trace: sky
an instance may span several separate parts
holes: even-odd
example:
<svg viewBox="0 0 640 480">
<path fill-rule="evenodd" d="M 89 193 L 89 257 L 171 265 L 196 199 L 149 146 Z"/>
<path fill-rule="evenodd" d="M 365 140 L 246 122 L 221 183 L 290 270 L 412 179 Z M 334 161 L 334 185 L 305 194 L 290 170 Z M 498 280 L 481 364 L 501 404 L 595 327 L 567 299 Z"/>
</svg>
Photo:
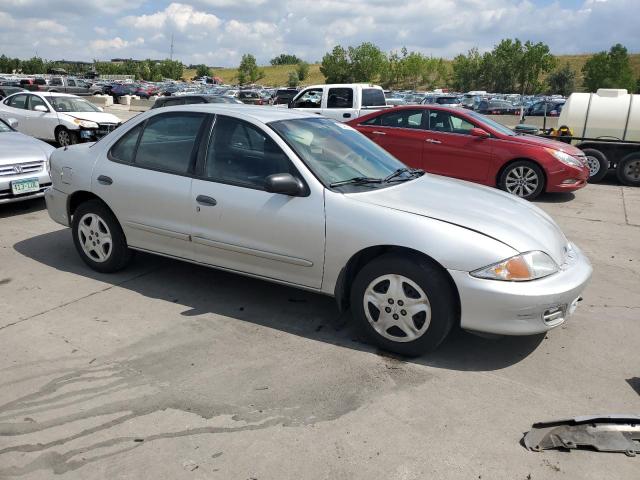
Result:
<svg viewBox="0 0 640 480">
<path fill-rule="evenodd" d="M 169 58 L 172 34 L 174 39 L 174 58 L 186 64 L 205 64 L 209 66 L 237 66 L 243 53 L 252 53 L 262 65 L 282 52 L 294 54 L 310 62 L 318 61 L 337 44 L 356 45 L 366 41 L 373 42 L 386 52 L 404 47 L 430 55 L 451 58 L 474 47 L 486 52 L 504 37 L 546 42 L 555 54 L 588 53 L 605 50 L 619 41 L 632 52 L 640 52 L 640 0 L 238 0 L 0 0 L 0 52 L 13 57 L 28 58 L 37 55 L 50 60 L 107 60 L 112 58 L 159 59 Z"/>
</svg>

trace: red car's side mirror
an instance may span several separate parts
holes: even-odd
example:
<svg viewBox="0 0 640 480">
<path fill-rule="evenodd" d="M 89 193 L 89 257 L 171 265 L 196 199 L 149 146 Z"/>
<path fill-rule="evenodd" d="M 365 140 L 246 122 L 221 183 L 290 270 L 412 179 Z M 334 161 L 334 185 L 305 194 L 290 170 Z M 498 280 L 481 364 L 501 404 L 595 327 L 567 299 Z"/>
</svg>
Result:
<svg viewBox="0 0 640 480">
<path fill-rule="evenodd" d="M 489 138 L 490 134 L 486 131 L 480 128 L 472 128 L 470 131 L 471 136 L 477 137 L 480 138 Z"/>
</svg>

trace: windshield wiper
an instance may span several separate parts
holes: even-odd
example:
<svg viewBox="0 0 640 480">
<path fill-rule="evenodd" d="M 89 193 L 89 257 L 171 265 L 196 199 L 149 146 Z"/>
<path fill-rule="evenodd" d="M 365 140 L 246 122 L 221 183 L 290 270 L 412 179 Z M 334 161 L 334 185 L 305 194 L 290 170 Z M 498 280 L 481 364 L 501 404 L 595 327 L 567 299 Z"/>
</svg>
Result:
<svg viewBox="0 0 640 480">
<path fill-rule="evenodd" d="M 360 176 L 345 180 L 334 182 L 329 185 L 331 188 L 340 186 L 345 185 L 349 185 L 354 184 L 352 185 L 365 184 L 374 184 L 381 183 L 385 180 L 377 178 L 365 177 Z"/>
<path fill-rule="evenodd" d="M 388 183 L 388 182 L 404 173 L 409 173 L 413 175 L 418 174 L 420 175 L 424 173 L 424 171 L 420 169 L 415 169 L 404 167 L 399 169 L 398 169 L 386 177 L 382 180 L 384 183 Z"/>
</svg>

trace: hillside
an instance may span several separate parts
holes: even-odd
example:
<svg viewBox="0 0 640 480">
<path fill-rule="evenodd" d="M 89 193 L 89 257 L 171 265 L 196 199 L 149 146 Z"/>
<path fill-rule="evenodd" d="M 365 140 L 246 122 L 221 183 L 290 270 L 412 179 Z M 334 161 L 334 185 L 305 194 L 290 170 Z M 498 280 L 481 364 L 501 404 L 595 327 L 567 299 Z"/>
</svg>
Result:
<svg viewBox="0 0 640 480">
<path fill-rule="evenodd" d="M 291 65 L 284 65 L 282 66 L 267 66 L 259 67 L 265 72 L 265 77 L 257 83 L 267 86 L 283 86 L 287 84 L 288 76 L 289 72 L 295 70 L 295 66 Z M 589 54 L 581 54 L 579 55 L 560 55 L 556 57 L 558 61 L 558 66 L 561 66 L 568 62 L 572 69 L 577 72 L 577 84 L 581 86 L 582 80 L 582 68 L 591 55 Z M 222 78 L 225 83 L 232 84 L 237 80 L 237 68 L 214 68 L 213 74 Z M 320 71 L 320 64 L 311 64 L 309 71 L 309 77 L 302 83 L 305 85 L 324 83 L 324 77 Z M 631 64 L 636 77 L 640 77 L 640 54 L 630 54 Z M 195 70 L 185 69 L 183 77 L 186 80 L 195 77 Z"/>
</svg>

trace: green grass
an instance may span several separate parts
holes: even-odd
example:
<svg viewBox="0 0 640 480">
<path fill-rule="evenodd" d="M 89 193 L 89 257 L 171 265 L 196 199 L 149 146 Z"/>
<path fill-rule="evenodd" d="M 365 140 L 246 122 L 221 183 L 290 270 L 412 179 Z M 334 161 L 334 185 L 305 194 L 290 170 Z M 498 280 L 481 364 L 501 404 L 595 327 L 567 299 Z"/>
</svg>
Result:
<svg viewBox="0 0 640 480">
<path fill-rule="evenodd" d="M 288 77 L 290 71 L 295 71 L 295 65 L 284 65 L 280 66 L 264 66 L 259 68 L 265 72 L 265 77 L 256 83 L 267 86 L 283 86 L 287 85 Z M 579 87 L 582 83 L 583 76 L 581 70 L 585 63 L 591 56 L 591 54 L 582 54 L 578 55 L 560 55 L 556 57 L 558 62 L 559 67 L 568 62 L 570 66 L 577 74 L 576 82 Z M 233 84 L 237 82 L 237 68 L 212 68 L 213 76 L 221 77 L 226 84 Z M 309 76 L 300 85 L 322 84 L 326 81 L 320 70 L 320 64 L 311 64 L 309 70 Z M 640 77 L 640 54 L 630 54 L 631 64 L 636 77 Z M 191 69 L 184 70 L 183 78 L 188 81 L 195 76 L 195 70 Z"/>
</svg>

